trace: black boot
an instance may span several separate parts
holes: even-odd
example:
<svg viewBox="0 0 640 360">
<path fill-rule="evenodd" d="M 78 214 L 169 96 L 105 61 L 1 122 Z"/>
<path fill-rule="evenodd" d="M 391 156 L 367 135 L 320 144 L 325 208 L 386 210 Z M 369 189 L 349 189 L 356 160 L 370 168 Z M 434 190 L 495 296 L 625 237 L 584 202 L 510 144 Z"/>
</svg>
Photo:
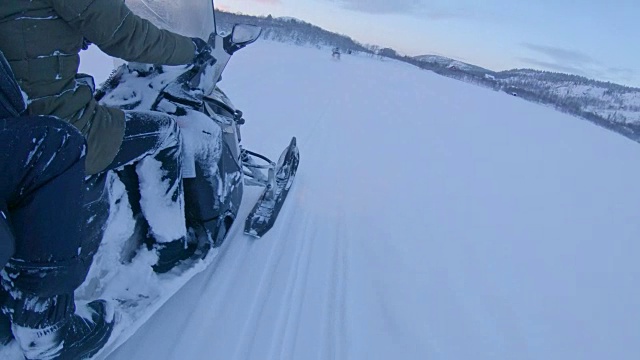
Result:
<svg viewBox="0 0 640 360">
<path fill-rule="evenodd" d="M 34 328 L 24 327 L 13 324 L 12 329 L 26 359 L 47 359 L 51 360 L 80 359 L 86 359 L 96 354 L 106 343 L 110 336 L 113 329 L 114 311 L 104 300 L 96 300 L 83 306 L 79 306 L 74 314 L 52 325 L 41 328 Z"/>
<path fill-rule="evenodd" d="M 13 335 L 11 331 L 11 323 L 9 317 L 0 312 L 0 346 L 6 345 L 13 339 Z"/>
<path fill-rule="evenodd" d="M 153 267 L 154 272 L 159 274 L 168 272 L 176 266 L 182 261 L 194 256 L 198 244 L 189 242 L 184 239 L 180 239 L 165 243 L 156 243 L 154 246 L 158 255 L 158 261 Z"/>
<path fill-rule="evenodd" d="M 10 318 L 1 311 L 0 312 L 0 346 L 6 345 L 13 339 L 13 335 L 11 331 L 11 323 Z M 8 295 L 7 292 L 0 288 L 0 304 L 4 304 Z"/>
</svg>

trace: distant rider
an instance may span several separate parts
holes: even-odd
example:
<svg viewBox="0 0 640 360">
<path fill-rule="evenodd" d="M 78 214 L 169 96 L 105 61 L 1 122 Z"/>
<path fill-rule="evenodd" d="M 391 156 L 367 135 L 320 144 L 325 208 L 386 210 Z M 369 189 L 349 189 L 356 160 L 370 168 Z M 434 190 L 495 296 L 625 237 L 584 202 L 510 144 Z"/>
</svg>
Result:
<svg viewBox="0 0 640 360">
<path fill-rule="evenodd" d="M 339 48 L 338 47 L 334 47 L 332 50 L 332 57 L 337 60 L 339 60 L 341 55 L 341 52 Z"/>
</svg>

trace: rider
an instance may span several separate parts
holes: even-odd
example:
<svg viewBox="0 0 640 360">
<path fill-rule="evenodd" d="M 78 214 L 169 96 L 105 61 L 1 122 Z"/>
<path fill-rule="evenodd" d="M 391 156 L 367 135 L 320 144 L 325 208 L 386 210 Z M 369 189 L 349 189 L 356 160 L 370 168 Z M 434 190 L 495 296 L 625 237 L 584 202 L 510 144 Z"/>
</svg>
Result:
<svg viewBox="0 0 640 360">
<path fill-rule="evenodd" d="M 99 105 L 93 98 L 92 88 L 84 82 L 78 80 L 79 50 L 90 41 L 110 55 L 134 62 L 176 65 L 211 59 L 211 48 L 202 39 L 190 38 L 159 29 L 146 20 L 134 15 L 122 0 L 36 0 L 28 1 L 8 0 L 0 9 L 0 50 L 4 52 L 23 90 L 29 97 L 28 113 L 32 115 L 52 115 L 64 119 L 79 129 L 87 140 L 86 175 L 100 175 L 110 170 L 124 170 L 126 165 L 135 165 L 133 173 L 150 170 L 162 175 L 155 178 L 145 177 L 140 188 L 140 215 L 148 224 L 150 238 L 158 252 L 159 259 L 153 270 L 157 272 L 166 272 L 192 252 L 193 248 L 185 246 L 186 233 L 181 177 L 181 155 L 182 141 L 175 120 L 170 116 L 159 113 L 124 111 Z M 155 204 L 170 204 L 161 216 L 151 207 Z M 138 204 L 132 204 L 134 211 Z"/>
<path fill-rule="evenodd" d="M 201 39 L 184 37 L 156 27 L 149 22 L 133 14 L 122 0 L 7 0 L 0 7 L 0 47 L 28 99 L 27 114 L 32 115 L 53 115 L 75 126 L 86 139 L 87 148 L 85 164 L 87 175 L 96 176 L 111 170 L 122 170 L 128 165 L 136 166 L 133 172 L 149 169 L 157 170 L 161 177 L 139 179 L 145 183 L 140 190 L 141 216 L 148 222 L 149 232 L 158 253 L 158 261 L 154 268 L 155 272 L 166 272 L 193 252 L 193 247 L 185 246 L 186 232 L 181 176 L 181 133 L 173 117 L 151 112 L 127 112 L 99 105 L 93 98 L 91 86 L 78 79 L 79 52 L 89 41 L 110 55 L 134 62 L 178 65 L 211 59 L 211 48 Z M 65 313 L 63 304 L 73 304 L 73 291 L 66 293 L 67 302 L 48 301 L 45 312 L 37 314 L 42 320 L 23 325 L 37 334 L 44 335 L 57 332 L 62 321 L 53 321 Z M 81 256 L 89 265 L 98 244 L 89 236 L 84 235 Z M 164 212 L 173 211 L 172 215 L 155 218 L 152 207 L 155 198 L 155 203 L 173 204 Z M 17 336 L 22 348 L 28 353 L 30 346 L 42 347 L 39 342 L 23 341 Z M 29 273 L 34 268 L 16 268 L 16 272 Z M 5 311 L 11 313 L 15 309 L 5 306 Z M 85 278 L 87 269 L 83 269 L 80 277 Z M 71 336 L 71 346 L 76 340 Z"/>
<path fill-rule="evenodd" d="M 78 191 L 83 184 L 86 147 L 84 139 L 78 130 L 60 119 L 42 116 L 21 116 L 25 111 L 25 102 L 8 65 L 0 52 L 0 172 L 2 176 L 0 183 L 0 268 L 4 268 L 1 278 L 0 300 L 4 314 L 0 314 L 0 345 L 5 344 L 15 335 L 28 359 L 58 358 L 75 359 L 85 355 L 89 356 L 101 348 L 108 339 L 113 327 L 113 312 L 105 301 L 98 300 L 79 306 L 76 314 L 73 292 L 84 280 L 86 273 L 82 269 L 87 268 L 81 255 L 83 244 L 81 231 L 83 204 L 82 192 Z"/>
</svg>

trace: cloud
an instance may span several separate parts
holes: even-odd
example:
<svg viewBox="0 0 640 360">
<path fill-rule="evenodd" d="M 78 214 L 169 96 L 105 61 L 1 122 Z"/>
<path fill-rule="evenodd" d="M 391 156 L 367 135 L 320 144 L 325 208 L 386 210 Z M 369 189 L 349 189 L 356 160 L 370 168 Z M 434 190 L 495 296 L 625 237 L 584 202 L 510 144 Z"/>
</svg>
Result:
<svg viewBox="0 0 640 360">
<path fill-rule="evenodd" d="M 633 77 L 635 74 L 634 70 L 627 68 L 620 68 L 612 67 L 607 69 L 610 73 L 621 76 L 626 77 Z"/>
<path fill-rule="evenodd" d="M 578 67 L 572 66 L 568 64 L 562 64 L 546 61 L 525 57 L 521 57 L 517 59 L 525 63 L 546 69 L 559 72 L 568 73 L 584 76 L 588 75 L 582 70 Z"/>
<path fill-rule="evenodd" d="M 522 43 L 523 46 L 529 49 L 548 56 L 554 61 L 559 63 L 562 62 L 570 62 L 578 64 L 582 64 L 597 63 L 593 58 L 588 55 L 578 51 L 570 50 L 551 46 L 539 45 L 528 43 Z"/>
<path fill-rule="evenodd" d="M 476 13 L 469 10 L 455 10 L 433 9 L 428 10 L 424 10 L 421 16 L 424 14 L 428 19 L 433 20 L 437 20 L 458 19 L 462 18 L 469 19 L 480 19 L 481 17 L 479 13 Z"/>
<path fill-rule="evenodd" d="M 378 14 L 405 13 L 410 13 L 419 9 L 422 5 L 420 0 L 329 0 L 327 1 L 335 2 L 347 9 L 369 13 Z"/>
<path fill-rule="evenodd" d="M 236 3 L 237 2 L 250 3 L 254 3 L 266 5 L 274 5 L 281 4 L 281 0 L 235 0 Z M 220 2 L 216 2 L 216 7 L 220 6 L 217 4 Z M 234 2 L 234 1 L 228 1 L 230 2 Z"/>
<path fill-rule="evenodd" d="M 611 81 L 628 83 L 632 79 L 636 77 L 635 71 L 627 68 L 611 67 L 605 66 L 599 61 L 587 54 L 579 51 L 556 47 L 529 43 L 521 43 L 523 47 L 534 52 L 534 56 L 530 57 L 519 57 L 518 60 L 525 63 L 548 70 L 562 72 Z"/>
<path fill-rule="evenodd" d="M 322 0 L 333 3 L 346 9 L 371 14 L 404 14 L 434 21 L 440 20 L 459 19 L 461 18 L 478 20 L 483 19 L 486 15 L 468 6 L 462 7 L 445 3 L 438 5 L 432 1 L 420 0 Z"/>
</svg>

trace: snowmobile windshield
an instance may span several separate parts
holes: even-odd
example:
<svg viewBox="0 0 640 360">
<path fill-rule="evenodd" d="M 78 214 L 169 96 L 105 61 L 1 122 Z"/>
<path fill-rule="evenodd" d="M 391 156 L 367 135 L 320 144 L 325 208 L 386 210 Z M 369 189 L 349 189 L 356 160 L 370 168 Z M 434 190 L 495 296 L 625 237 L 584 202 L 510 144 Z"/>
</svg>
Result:
<svg viewBox="0 0 640 360">
<path fill-rule="evenodd" d="M 202 39 L 207 40 L 212 32 L 215 32 L 215 25 L 213 4 L 213 0 L 126 0 L 127 6 L 137 15 L 148 20 L 159 28 L 168 30 L 183 35 L 190 37 L 198 37 Z"/>
</svg>

